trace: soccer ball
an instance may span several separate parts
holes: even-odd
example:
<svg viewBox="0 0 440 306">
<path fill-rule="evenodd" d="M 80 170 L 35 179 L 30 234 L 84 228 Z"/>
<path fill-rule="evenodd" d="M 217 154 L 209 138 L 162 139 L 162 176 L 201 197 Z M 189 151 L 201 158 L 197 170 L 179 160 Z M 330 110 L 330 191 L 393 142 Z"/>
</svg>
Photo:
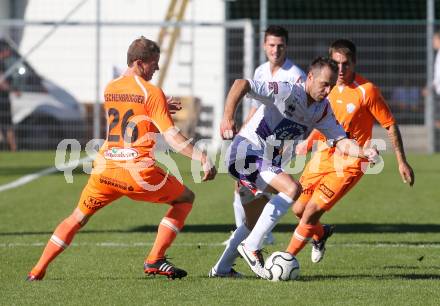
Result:
<svg viewBox="0 0 440 306">
<path fill-rule="evenodd" d="M 277 251 L 273 253 L 266 259 L 264 268 L 265 268 L 267 279 L 274 282 L 278 281 L 282 281 L 295 280 L 299 275 L 300 269 L 299 264 L 296 257 L 286 252 Z"/>
</svg>

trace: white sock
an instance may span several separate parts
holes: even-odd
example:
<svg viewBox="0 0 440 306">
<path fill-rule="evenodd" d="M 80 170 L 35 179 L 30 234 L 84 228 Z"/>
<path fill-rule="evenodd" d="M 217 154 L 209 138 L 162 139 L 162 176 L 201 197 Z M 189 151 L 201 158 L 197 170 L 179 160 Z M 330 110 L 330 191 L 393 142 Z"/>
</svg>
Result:
<svg viewBox="0 0 440 306">
<path fill-rule="evenodd" d="M 231 268 L 239 254 L 237 250 L 238 245 L 248 236 L 250 232 L 248 228 L 243 224 L 235 230 L 231 235 L 227 245 L 226 246 L 224 251 L 214 267 L 215 270 L 219 273 L 226 273 L 230 272 Z"/>
<path fill-rule="evenodd" d="M 244 209 L 243 207 L 239 193 L 236 191 L 234 191 L 234 199 L 233 204 L 234 212 L 236 227 L 238 228 L 244 223 L 245 215 Z"/>
<path fill-rule="evenodd" d="M 253 251 L 261 249 L 263 244 L 265 235 L 271 232 L 283 215 L 287 212 L 291 205 L 293 201 L 290 197 L 285 194 L 280 192 L 272 197 L 270 201 L 266 204 L 256 224 L 246 240 L 245 245 L 246 249 Z"/>
</svg>

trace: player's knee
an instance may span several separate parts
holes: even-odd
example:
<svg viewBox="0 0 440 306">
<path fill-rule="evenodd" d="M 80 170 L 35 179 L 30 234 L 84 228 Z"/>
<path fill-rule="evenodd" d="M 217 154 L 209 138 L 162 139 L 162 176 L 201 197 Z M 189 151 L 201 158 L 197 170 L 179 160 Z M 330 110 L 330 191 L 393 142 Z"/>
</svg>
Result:
<svg viewBox="0 0 440 306">
<path fill-rule="evenodd" d="M 313 201 L 309 201 L 306 206 L 305 211 L 310 212 L 308 213 L 313 213 L 321 210 L 320 206 L 315 202 Z"/>
<path fill-rule="evenodd" d="M 193 191 L 189 189 L 187 189 L 187 193 L 186 198 L 187 196 L 187 202 L 192 203 L 194 203 L 195 197 L 195 195 Z"/>
<path fill-rule="evenodd" d="M 185 188 L 184 192 L 175 200 L 174 200 L 172 204 L 183 203 L 194 203 L 195 197 L 195 193 L 194 195 L 193 191 L 188 188 Z"/>
<path fill-rule="evenodd" d="M 299 219 L 301 218 L 304 212 L 305 206 L 305 205 L 297 201 L 296 201 L 294 205 L 292 206 L 292 210 L 296 217 Z"/>
<path fill-rule="evenodd" d="M 284 193 L 294 200 L 295 201 L 298 199 L 301 194 L 302 190 L 302 187 L 300 183 L 295 181 L 287 188 L 288 189 Z"/>
</svg>

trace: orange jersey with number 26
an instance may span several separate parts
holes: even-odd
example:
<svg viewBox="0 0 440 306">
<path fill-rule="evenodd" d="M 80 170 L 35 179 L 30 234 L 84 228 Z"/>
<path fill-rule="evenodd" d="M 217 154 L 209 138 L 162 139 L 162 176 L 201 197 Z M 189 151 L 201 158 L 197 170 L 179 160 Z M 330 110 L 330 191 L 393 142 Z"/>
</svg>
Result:
<svg viewBox="0 0 440 306">
<path fill-rule="evenodd" d="M 137 76 L 122 76 L 108 83 L 104 93 L 104 106 L 107 118 L 107 138 L 100 151 L 100 153 L 106 161 L 107 168 L 118 165 L 130 163 L 136 164 L 139 161 L 144 161 L 149 160 L 154 164 L 154 156 L 152 152 L 155 142 L 155 137 L 158 133 L 162 133 L 174 126 L 173 121 L 167 107 L 166 99 L 161 89 Z"/>
</svg>

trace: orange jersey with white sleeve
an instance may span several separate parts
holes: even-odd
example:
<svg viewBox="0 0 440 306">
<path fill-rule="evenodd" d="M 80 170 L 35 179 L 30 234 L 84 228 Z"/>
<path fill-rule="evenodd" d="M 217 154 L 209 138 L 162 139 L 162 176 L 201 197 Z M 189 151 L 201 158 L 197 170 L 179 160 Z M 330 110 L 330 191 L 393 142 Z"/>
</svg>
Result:
<svg viewBox="0 0 440 306">
<path fill-rule="evenodd" d="M 333 111 L 337 120 L 343 127 L 349 138 L 356 140 L 360 146 L 363 146 L 371 139 L 373 126 L 376 120 L 382 127 L 387 128 L 394 124 L 395 120 L 389 108 L 379 90 L 375 85 L 356 73 L 354 81 L 350 85 L 342 86 L 335 86 L 332 90 L 328 97 Z"/>
<path fill-rule="evenodd" d="M 104 93 L 104 107 L 107 118 L 107 138 L 99 152 L 106 161 L 106 167 L 111 168 L 121 166 L 131 163 L 134 165 L 140 161 L 147 161 L 147 166 L 154 165 L 154 155 L 152 151 L 155 144 L 155 138 L 158 133 L 162 133 L 175 125 L 168 110 L 165 96 L 161 89 L 157 87 L 137 76 L 122 76 L 108 83 Z"/>
</svg>

